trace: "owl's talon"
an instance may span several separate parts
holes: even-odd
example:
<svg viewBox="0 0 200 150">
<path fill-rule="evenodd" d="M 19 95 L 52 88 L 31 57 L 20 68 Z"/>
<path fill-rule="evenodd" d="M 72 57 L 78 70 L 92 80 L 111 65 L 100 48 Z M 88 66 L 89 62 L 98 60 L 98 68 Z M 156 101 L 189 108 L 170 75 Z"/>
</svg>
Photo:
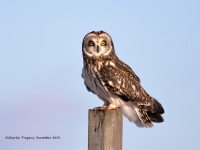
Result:
<svg viewBox="0 0 200 150">
<path fill-rule="evenodd" d="M 110 110 L 119 110 L 120 108 L 121 107 L 117 107 L 113 108 L 107 108 Z"/>
<path fill-rule="evenodd" d="M 107 110 L 108 108 L 108 106 L 98 106 L 100 107 L 95 107 L 94 110 Z"/>
<path fill-rule="evenodd" d="M 94 110 L 119 110 L 120 108 L 114 105 L 110 105 L 108 106 L 103 106 L 95 107 Z"/>
<path fill-rule="evenodd" d="M 110 110 L 114 110 L 119 109 L 119 107 L 115 105 L 111 104 L 108 106 L 109 111 Z"/>
</svg>

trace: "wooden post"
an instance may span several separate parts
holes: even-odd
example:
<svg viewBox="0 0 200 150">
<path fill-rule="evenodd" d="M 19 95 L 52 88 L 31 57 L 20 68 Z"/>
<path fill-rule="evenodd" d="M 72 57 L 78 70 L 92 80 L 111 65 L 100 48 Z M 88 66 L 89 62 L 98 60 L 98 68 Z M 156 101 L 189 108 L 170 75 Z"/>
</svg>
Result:
<svg viewBox="0 0 200 150">
<path fill-rule="evenodd" d="M 89 116 L 88 135 L 88 150 L 122 150 L 122 133 L 123 119 L 121 110 L 96 110 L 90 109 L 89 112 Z"/>
</svg>

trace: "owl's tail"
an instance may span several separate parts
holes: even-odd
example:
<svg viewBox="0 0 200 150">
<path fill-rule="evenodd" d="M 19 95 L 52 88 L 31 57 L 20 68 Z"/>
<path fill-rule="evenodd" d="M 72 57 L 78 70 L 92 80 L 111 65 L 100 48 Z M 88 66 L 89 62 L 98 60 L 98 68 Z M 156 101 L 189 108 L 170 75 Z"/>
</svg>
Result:
<svg viewBox="0 0 200 150">
<path fill-rule="evenodd" d="M 154 122 L 159 123 L 164 121 L 163 117 L 160 115 L 164 113 L 164 110 L 162 106 L 157 100 L 152 97 L 151 98 L 152 102 L 153 102 L 151 106 L 145 106 L 142 108 L 135 108 L 137 114 L 140 120 L 145 127 L 151 127 L 153 126 L 152 122 Z"/>
<path fill-rule="evenodd" d="M 162 116 L 160 115 L 164 113 L 164 108 L 162 106 L 156 99 L 152 98 L 154 103 L 153 104 L 150 108 L 148 112 L 147 113 L 151 120 L 152 121 L 158 123 L 165 121 L 164 120 Z"/>
</svg>

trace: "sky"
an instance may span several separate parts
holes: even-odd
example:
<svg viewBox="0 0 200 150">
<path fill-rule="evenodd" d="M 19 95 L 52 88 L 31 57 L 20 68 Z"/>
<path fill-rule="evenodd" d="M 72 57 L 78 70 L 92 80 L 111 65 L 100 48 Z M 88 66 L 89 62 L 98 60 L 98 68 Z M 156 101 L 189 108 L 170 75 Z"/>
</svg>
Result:
<svg viewBox="0 0 200 150">
<path fill-rule="evenodd" d="M 200 80 L 200 0 L 170 0 L 166 1 L 148 0 L 139 1 L 133 0 L 122 1 L 106 0 L 97 1 L 87 0 L 83 1 L 79 0 L 70 1 L 64 0 L 34 0 L 2 1 L 0 3 L 0 149 L 7 150 L 64 150 L 68 149 L 73 150 L 88 149 L 88 109 L 103 105 L 102 101 L 96 96 L 86 91 L 81 74 L 83 65 L 82 54 L 82 39 L 89 32 L 103 30 L 110 34 L 113 40 L 117 56 L 131 67 L 140 78 L 142 86 L 149 94 L 157 99 L 163 106 L 165 110 L 164 118 L 166 122 L 154 125 L 153 129 L 139 128 L 125 118 L 123 120 L 123 150 L 145 149 L 152 150 L 158 149 L 167 150 L 177 150 L 200 149 L 199 143 L 200 135 L 200 123 L 199 116 L 200 94 L 199 90 Z M 59 137 L 55 139 L 44 140 L 22 139 L 22 137 Z M 20 139 L 6 139 L 6 137 L 20 137 Z"/>
</svg>

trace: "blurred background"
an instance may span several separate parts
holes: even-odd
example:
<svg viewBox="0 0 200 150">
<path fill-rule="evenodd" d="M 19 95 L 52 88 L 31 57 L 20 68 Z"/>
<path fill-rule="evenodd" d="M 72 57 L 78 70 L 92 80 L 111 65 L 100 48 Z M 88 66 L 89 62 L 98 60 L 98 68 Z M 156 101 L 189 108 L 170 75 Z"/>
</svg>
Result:
<svg viewBox="0 0 200 150">
<path fill-rule="evenodd" d="M 86 90 L 81 75 L 83 63 L 82 56 L 82 39 L 88 32 L 102 30 L 108 32 L 113 39 L 116 52 L 119 58 L 129 65 L 141 79 L 141 84 L 148 93 L 160 101 L 165 108 L 164 123 L 155 125 L 150 129 L 138 128 L 124 117 L 123 134 L 123 150 L 145 149 L 152 150 L 158 149 L 167 150 L 177 150 L 200 149 L 199 143 L 200 135 L 199 105 L 200 65 L 200 1 L 194 0 L 140 1 L 133 0 L 125 1 L 104 0 L 98 1 L 87 0 L 83 1 L 79 0 L 70 1 L 62 0 L 28 0 L 9 0 L 0 2 L 0 150 L 67 150 L 87 150 L 88 110 L 103 104 L 96 96 Z M 17 140 L 5 139 L 6 136 L 60 136 L 58 140 Z"/>
</svg>

